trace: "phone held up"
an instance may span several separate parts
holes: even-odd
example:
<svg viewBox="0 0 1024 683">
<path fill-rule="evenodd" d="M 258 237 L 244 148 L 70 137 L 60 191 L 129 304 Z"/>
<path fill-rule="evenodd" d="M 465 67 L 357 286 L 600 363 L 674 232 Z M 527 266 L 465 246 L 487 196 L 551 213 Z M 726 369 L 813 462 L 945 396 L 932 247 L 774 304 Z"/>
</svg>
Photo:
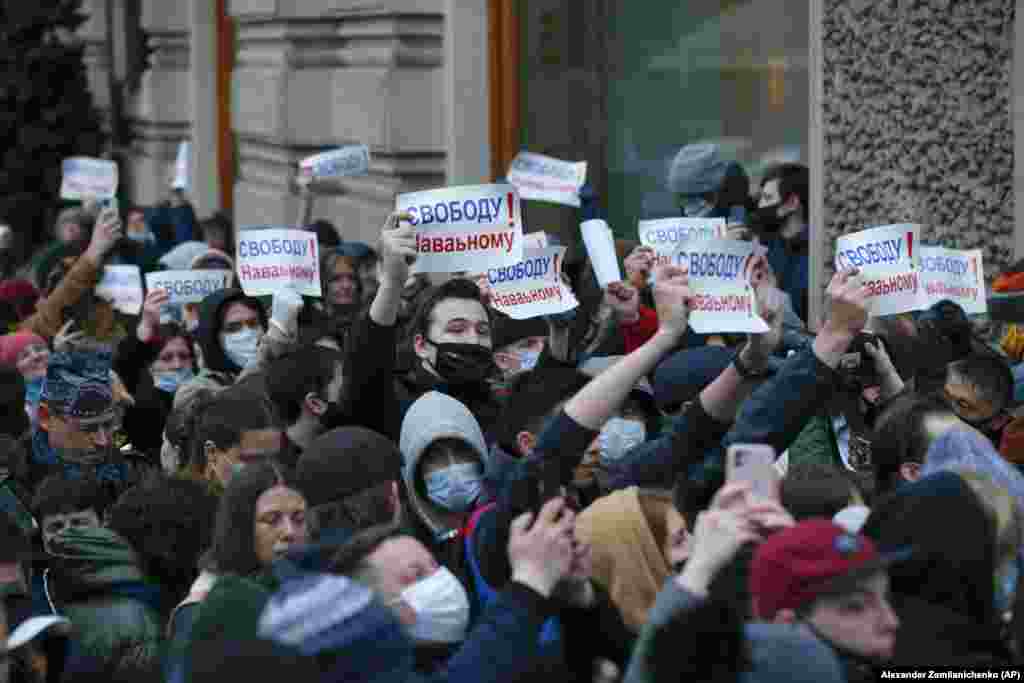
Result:
<svg viewBox="0 0 1024 683">
<path fill-rule="evenodd" d="M 741 481 L 750 483 L 752 492 L 759 497 L 774 499 L 779 499 L 779 489 L 780 475 L 775 465 L 776 453 L 773 447 L 762 444 L 733 444 L 727 450 L 727 482 Z"/>
</svg>

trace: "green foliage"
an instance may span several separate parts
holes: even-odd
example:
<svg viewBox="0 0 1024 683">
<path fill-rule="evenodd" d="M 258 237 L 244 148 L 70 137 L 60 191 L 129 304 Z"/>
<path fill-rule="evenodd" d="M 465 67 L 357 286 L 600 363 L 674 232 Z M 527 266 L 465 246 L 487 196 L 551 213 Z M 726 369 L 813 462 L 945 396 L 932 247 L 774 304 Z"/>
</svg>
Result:
<svg viewBox="0 0 1024 683">
<path fill-rule="evenodd" d="M 99 114 L 89 91 L 83 59 L 84 47 L 73 35 L 88 18 L 81 10 L 81 0 L 0 0 L 0 171 L 0 219 L 7 221 L 19 237 L 22 254 L 48 239 L 50 224 L 59 202 L 62 159 L 74 155 L 96 156 L 102 151 L 104 140 Z"/>
</svg>

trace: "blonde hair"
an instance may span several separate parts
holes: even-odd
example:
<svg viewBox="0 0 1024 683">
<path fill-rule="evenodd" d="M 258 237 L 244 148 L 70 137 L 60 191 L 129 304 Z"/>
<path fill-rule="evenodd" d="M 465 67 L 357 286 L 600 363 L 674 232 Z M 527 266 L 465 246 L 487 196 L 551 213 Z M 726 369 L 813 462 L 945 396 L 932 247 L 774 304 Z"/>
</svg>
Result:
<svg viewBox="0 0 1024 683">
<path fill-rule="evenodd" d="M 996 561 L 997 565 L 1015 556 L 1020 550 L 1024 525 L 1016 501 L 1006 488 L 997 483 L 986 474 L 969 467 L 959 467 L 952 470 L 966 483 L 982 505 L 993 524 L 996 531 Z"/>
</svg>

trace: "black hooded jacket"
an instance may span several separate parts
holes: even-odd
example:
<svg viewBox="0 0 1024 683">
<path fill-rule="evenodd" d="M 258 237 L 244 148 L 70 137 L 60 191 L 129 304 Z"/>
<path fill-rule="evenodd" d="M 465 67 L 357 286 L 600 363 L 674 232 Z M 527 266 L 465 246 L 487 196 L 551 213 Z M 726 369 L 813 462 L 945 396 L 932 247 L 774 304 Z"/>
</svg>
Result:
<svg viewBox="0 0 1024 683">
<path fill-rule="evenodd" d="M 996 569 L 996 530 L 982 504 L 964 481 L 954 473 L 942 472 L 901 487 L 877 503 L 864 528 L 864 533 L 876 541 L 883 552 L 905 547 L 913 550 L 910 558 L 889 567 L 892 604 L 900 620 L 892 666 L 1000 666 L 1012 663 L 1012 657 L 1002 637 L 1002 628 L 994 604 L 994 580 Z"/>
<path fill-rule="evenodd" d="M 243 370 L 228 358 L 220 341 L 221 326 L 223 312 L 228 305 L 235 302 L 245 302 L 257 311 L 264 329 L 266 329 L 268 321 L 263 307 L 257 299 L 247 296 L 241 289 L 233 288 L 218 291 L 206 297 L 200 304 L 199 323 L 196 333 L 196 339 L 202 353 L 204 368 L 209 371 L 236 375 Z"/>
</svg>

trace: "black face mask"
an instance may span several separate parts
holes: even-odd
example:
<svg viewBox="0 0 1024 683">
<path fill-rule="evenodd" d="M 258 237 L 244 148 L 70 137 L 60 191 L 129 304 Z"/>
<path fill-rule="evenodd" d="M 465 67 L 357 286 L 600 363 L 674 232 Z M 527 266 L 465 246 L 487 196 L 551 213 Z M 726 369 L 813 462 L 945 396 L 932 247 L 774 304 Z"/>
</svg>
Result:
<svg viewBox="0 0 1024 683">
<path fill-rule="evenodd" d="M 779 210 L 782 206 L 782 202 L 758 208 L 755 215 L 757 224 L 763 231 L 771 233 L 778 232 L 781 228 L 785 219 L 779 216 Z"/>
<path fill-rule="evenodd" d="M 340 401 L 327 401 L 327 409 L 319 418 L 321 424 L 325 431 L 330 431 L 334 429 L 346 426 L 350 423 L 349 415 Z"/>
<path fill-rule="evenodd" d="M 461 386 L 481 383 L 497 374 L 499 370 L 493 359 L 493 352 L 488 348 L 475 344 L 449 343 L 436 343 L 427 341 L 436 348 L 436 359 L 432 366 L 439 376 L 450 384 L 456 386 Z"/>
</svg>

